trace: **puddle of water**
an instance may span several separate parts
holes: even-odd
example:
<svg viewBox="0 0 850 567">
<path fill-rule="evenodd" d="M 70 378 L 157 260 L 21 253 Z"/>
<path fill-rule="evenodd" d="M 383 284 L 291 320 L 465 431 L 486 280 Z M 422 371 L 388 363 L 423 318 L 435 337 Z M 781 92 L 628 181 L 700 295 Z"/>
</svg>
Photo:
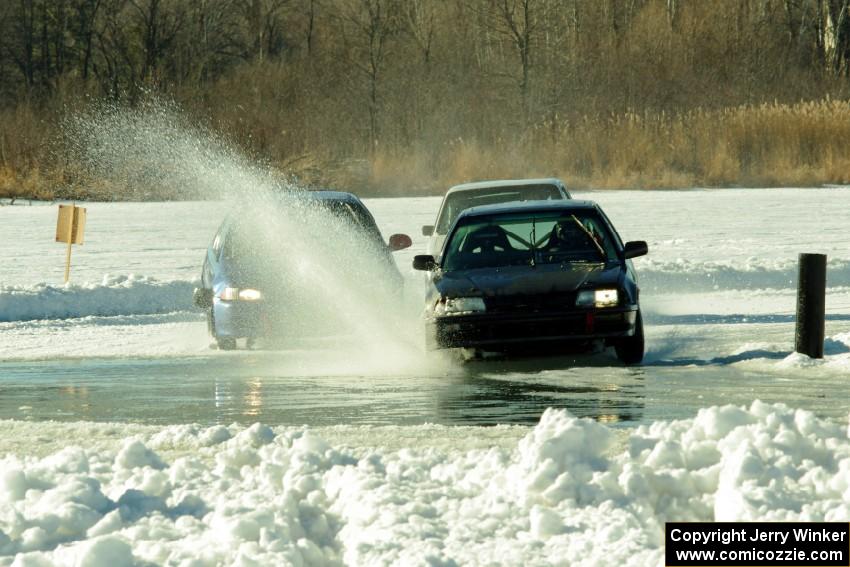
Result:
<svg viewBox="0 0 850 567">
<path fill-rule="evenodd" d="M 693 417 L 701 407 L 722 404 L 744 405 L 758 399 L 810 410 L 821 416 L 844 419 L 850 409 L 845 382 L 838 374 L 819 373 L 799 378 L 735 364 L 695 364 L 688 360 L 661 362 L 636 368 L 613 367 L 606 357 L 588 357 L 575 366 L 573 359 L 478 362 L 420 374 L 352 375 L 327 376 L 296 372 L 307 353 L 241 353 L 236 356 L 174 359 L 89 360 L 4 364 L 0 387 L 0 418 L 133 422 L 143 424 L 262 422 L 272 425 L 398 424 L 403 425 L 434 423 L 450 425 L 535 424 L 546 407 L 565 408 L 577 416 L 593 418 L 614 426 L 630 427 L 657 420 Z"/>
</svg>

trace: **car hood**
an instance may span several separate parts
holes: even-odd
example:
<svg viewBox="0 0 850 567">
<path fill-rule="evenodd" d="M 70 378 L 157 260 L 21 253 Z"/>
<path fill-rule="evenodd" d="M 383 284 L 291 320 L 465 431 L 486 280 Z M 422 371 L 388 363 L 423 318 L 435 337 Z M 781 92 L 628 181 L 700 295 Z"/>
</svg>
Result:
<svg viewBox="0 0 850 567">
<path fill-rule="evenodd" d="M 482 269 L 448 272 L 444 273 L 433 283 L 441 295 L 451 297 L 477 295 L 489 296 L 526 295 L 572 292 L 584 287 L 594 287 L 606 285 L 614 286 L 618 284 L 623 268 L 619 263 L 567 263 L 540 265 Z"/>
<path fill-rule="evenodd" d="M 280 283 L 280 276 L 274 275 L 269 271 L 264 271 L 253 266 L 248 266 L 230 263 L 222 266 L 214 280 L 223 284 L 229 287 L 234 287 L 243 288 L 247 287 L 265 290 L 275 285 Z"/>
</svg>

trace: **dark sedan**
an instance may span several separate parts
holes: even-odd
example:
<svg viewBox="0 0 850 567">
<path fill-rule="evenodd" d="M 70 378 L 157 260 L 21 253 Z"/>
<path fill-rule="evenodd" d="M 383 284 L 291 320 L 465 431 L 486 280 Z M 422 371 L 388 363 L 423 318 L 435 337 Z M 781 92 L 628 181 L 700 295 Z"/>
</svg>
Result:
<svg viewBox="0 0 850 567">
<path fill-rule="evenodd" d="M 511 203 L 472 208 L 462 212 L 451 229 L 439 257 L 427 255 L 414 257 L 414 268 L 432 272 L 426 300 L 426 334 L 429 348 L 465 348 L 480 351 L 514 351 L 533 346 L 592 348 L 596 345 L 613 346 L 619 359 L 626 364 L 640 363 L 644 353 L 644 336 L 636 276 L 630 259 L 647 253 L 647 244 L 642 241 L 623 243 L 602 209 L 595 202 L 570 200 Z"/>
</svg>

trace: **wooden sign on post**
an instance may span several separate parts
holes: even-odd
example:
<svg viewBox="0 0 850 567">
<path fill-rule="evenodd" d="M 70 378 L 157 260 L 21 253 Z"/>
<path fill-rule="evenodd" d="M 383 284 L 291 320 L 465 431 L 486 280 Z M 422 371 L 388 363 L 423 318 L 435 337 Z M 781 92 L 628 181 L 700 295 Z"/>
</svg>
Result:
<svg viewBox="0 0 850 567">
<path fill-rule="evenodd" d="M 73 205 L 59 205 L 59 210 L 56 233 L 56 242 L 67 243 L 66 263 L 64 280 L 66 284 L 69 280 L 72 244 L 83 244 L 85 223 L 86 219 L 86 209 Z"/>
</svg>

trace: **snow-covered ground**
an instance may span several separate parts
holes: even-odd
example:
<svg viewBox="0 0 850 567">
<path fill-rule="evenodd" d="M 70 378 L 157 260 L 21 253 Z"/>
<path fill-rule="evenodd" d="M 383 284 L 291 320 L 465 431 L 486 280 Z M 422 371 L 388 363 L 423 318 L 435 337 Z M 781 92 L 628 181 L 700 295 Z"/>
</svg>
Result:
<svg viewBox="0 0 850 567">
<path fill-rule="evenodd" d="M 0 460 L 0 561 L 17 565 L 392 565 L 566 565 L 662 565 L 664 521 L 730 521 L 763 520 L 846 521 L 850 516 L 850 446 L 846 426 L 818 419 L 808 412 L 754 402 L 748 409 L 730 406 L 702 409 L 694 419 L 641 426 L 625 437 L 592 420 L 574 418 L 559 410 L 547 410 L 537 426 L 517 439 L 518 428 L 486 429 L 439 427 L 369 429 L 357 432 L 297 428 L 172 426 L 160 429 L 111 426 L 4 423 L 7 433 L 32 439 L 54 435 L 86 440 L 46 456 L 11 455 Z M 487 437 L 479 446 L 469 441 L 482 433 Z M 398 448 L 398 436 L 411 446 Z"/>
<path fill-rule="evenodd" d="M 204 251 L 228 203 L 89 203 L 86 243 L 74 249 L 72 284 L 61 285 L 65 247 L 53 242 L 56 207 L 41 205 L 0 207 L 0 360 L 0 419 L 0 475 L 0 564 L 36 565 L 395 564 L 661 564 L 664 520 L 850 519 L 850 448 L 846 419 L 850 401 L 844 393 L 850 364 L 850 187 L 813 189 L 648 191 L 610 191 L 576 195 L 600 201 L 625 240 L 646 239 L 651 255 L 637 260 L 647 324 L 647 365 L 635 371 L 597 357 L 569 369 L 546 363 L 466 365 L 426 359 L 409 332 L 372 350 L 313 344 L 276 352 L 222 353 L 210 350 L 203 319 L 190 305 Z M 792 354 L 797 254 L 815 251 L 829 255 L 826 358 L 818 361 Z M 407 280 L 411 330 L 417 326 L 415 305 L 421 277 L 409 268 L 412 256 L 426 248 L 419 226 L 433 223 L 438 198 L 367 200 L 384 234 L 406 232 L 415 245 L 395 256 Z M 576 420 L 560 409 L 547 411 L 538 425 L 487 428 L 427 423 L 529 423 L 550 404 L 596 420 Z"/>
</svg>

